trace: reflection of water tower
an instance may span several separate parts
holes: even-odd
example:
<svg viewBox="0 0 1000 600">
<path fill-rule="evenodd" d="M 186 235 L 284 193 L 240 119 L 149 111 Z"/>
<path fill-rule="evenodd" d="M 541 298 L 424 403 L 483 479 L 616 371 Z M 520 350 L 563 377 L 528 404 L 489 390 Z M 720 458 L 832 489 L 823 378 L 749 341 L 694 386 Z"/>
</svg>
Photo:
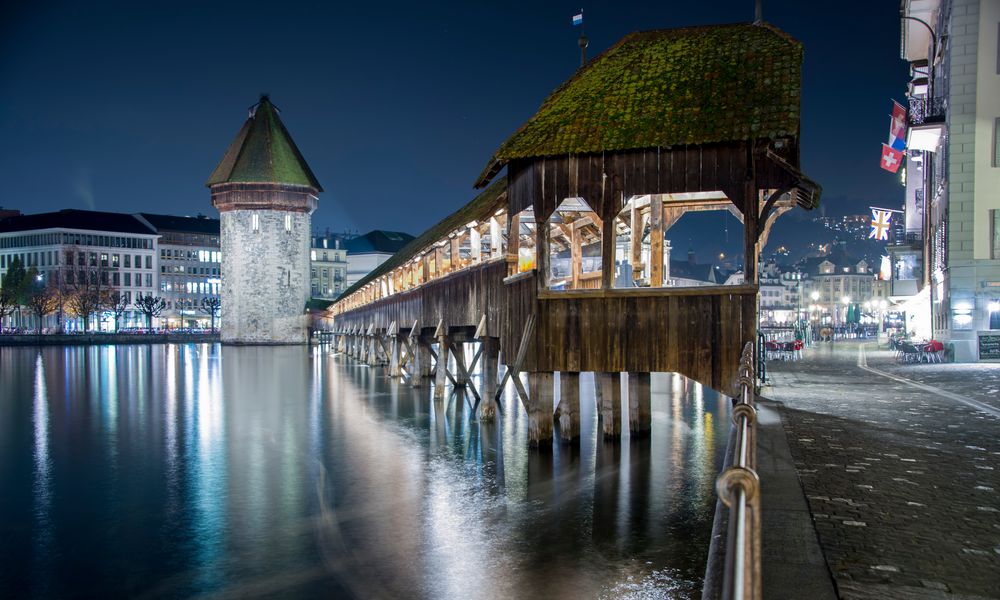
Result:
<svg viewBox="0 0 1000 600">
<path fill-rule="evenodd" d="M 316 208 L 321 187 L 280 120 L 277 109 L 265 94 L 250 111 L 250 115 L 206 184 L 211 189 L 212 203 L 221 213 L 222 280 L 220 293 L 221 305 L 221 338 L 224 343 L 267 344 L 293 344 L 307 342 L 308 320 L 305 311 L 310 292 L 310 252 L 311 214 Z"/>
</svg>

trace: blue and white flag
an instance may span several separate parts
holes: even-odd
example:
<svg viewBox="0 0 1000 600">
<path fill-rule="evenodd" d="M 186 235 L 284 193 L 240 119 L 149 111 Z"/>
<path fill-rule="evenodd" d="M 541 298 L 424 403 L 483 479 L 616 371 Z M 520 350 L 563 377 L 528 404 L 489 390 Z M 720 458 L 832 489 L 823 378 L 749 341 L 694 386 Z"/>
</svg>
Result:
<svg viewBox="0 0 1000 600">
<path fill-rule="evenodd" d="M 577 14 L 572 17 L 572 22 L 573 26 L 581 26 L 583 23 L 583 12 L 581 8 L 581 11 Z"/>
</svg>

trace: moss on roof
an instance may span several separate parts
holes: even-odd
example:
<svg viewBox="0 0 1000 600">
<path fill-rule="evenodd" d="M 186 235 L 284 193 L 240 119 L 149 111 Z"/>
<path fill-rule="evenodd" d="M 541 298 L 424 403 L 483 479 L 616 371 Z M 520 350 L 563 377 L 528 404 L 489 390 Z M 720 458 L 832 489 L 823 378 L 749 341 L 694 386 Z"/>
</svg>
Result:
<svg viewBox="0 0 1000 600">
<path fill-rule="evenodd" d="M 346 290 L 339 298 L 344 299 L 374 280 L 402 265 L 453 231 L 473 221 L 480 221 L 488 218 L 501 208 L 506 207 L 506 178 L 501 178 L 478 195 L 470 202 L 421 234 L 410 242 L 390 258 Z"/>
<path fill-rule="evenodd" d="M 309 186 L 321 191 L 323 190 L 280 119 L 277 109 L 265 94 L 252 110 L 251 114 L 227 150 L 221 161 L 207 181 L 206 186 L 224 183 L 279 183 Z"/>
<path fill-rule="evenodd" d="M 476 185 L 483 187 L 509 160 L 521 158 L 796 136 L 799 132 L 801 67 L 803 56 L 801 44 L 776 28 L 766 24 L 736 24 L 631 33 L 585 66 L 546 99 L 539 110 L 496 151 Z"/>
</svg>

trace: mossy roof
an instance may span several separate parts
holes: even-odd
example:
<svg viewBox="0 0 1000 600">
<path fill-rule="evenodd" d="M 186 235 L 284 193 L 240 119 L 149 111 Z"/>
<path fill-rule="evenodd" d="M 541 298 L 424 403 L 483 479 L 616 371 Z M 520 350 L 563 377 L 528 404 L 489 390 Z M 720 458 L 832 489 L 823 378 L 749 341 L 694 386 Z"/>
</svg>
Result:
<svg viewBox="0 0 1000 600">
<path fill-rule="evenodd" d="M 322 191 L 321 186 L 295 144 L 280 118 L 277 109 L 265 94 L 252 109 L 250 115 L 206 183 L 206 187 L 224 183 L 276 183 L 309 186 Z"/>
<path fill-rule="evenodd" d="M 587 64 L 550 95 L 535 114 L 498 149 L 476 183 L 481 188 L 511 159 L 685 145 L 695 145 L 799 135 L 802 45 L 779 29 L 767 24 L 733 24 L 631 33 Z"/>
<path fill-rule="evenodd" d="M 479 194 L 470 202 L 421 234 L 407 244 L 390 258 L 342 293 L 339 299 L 345 299 L 372 281 L 397 268 L 445 237 L 451 232 L 473 221 L 481 221 L 491 217 L 498 209 L 506 207 L 506 178 L 501 178 Z"/>
</svg>

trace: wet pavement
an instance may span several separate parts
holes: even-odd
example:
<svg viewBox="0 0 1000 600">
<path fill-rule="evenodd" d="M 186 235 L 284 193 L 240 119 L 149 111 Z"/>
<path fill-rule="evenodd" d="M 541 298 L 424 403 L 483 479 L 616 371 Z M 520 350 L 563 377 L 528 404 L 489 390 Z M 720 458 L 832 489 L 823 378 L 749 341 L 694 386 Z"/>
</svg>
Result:
<svg viewBox="0 0 1000 600">
<path fill-rule="evenodd" d="M 836 341 L 805 350 L 803 361 L 768 363 L 772 383 L 760 395 L 777 401 L 797 474 L 807 499 L 820 544 L 841 598 L 1000 598 L 1000 418 L 993 409 L 994 366 L 920 365 L 909 367 L 895 365 L 890 354 L 856 341 Z M 791 584 L 788 598 L 797 597 Z"/>
</svg>

